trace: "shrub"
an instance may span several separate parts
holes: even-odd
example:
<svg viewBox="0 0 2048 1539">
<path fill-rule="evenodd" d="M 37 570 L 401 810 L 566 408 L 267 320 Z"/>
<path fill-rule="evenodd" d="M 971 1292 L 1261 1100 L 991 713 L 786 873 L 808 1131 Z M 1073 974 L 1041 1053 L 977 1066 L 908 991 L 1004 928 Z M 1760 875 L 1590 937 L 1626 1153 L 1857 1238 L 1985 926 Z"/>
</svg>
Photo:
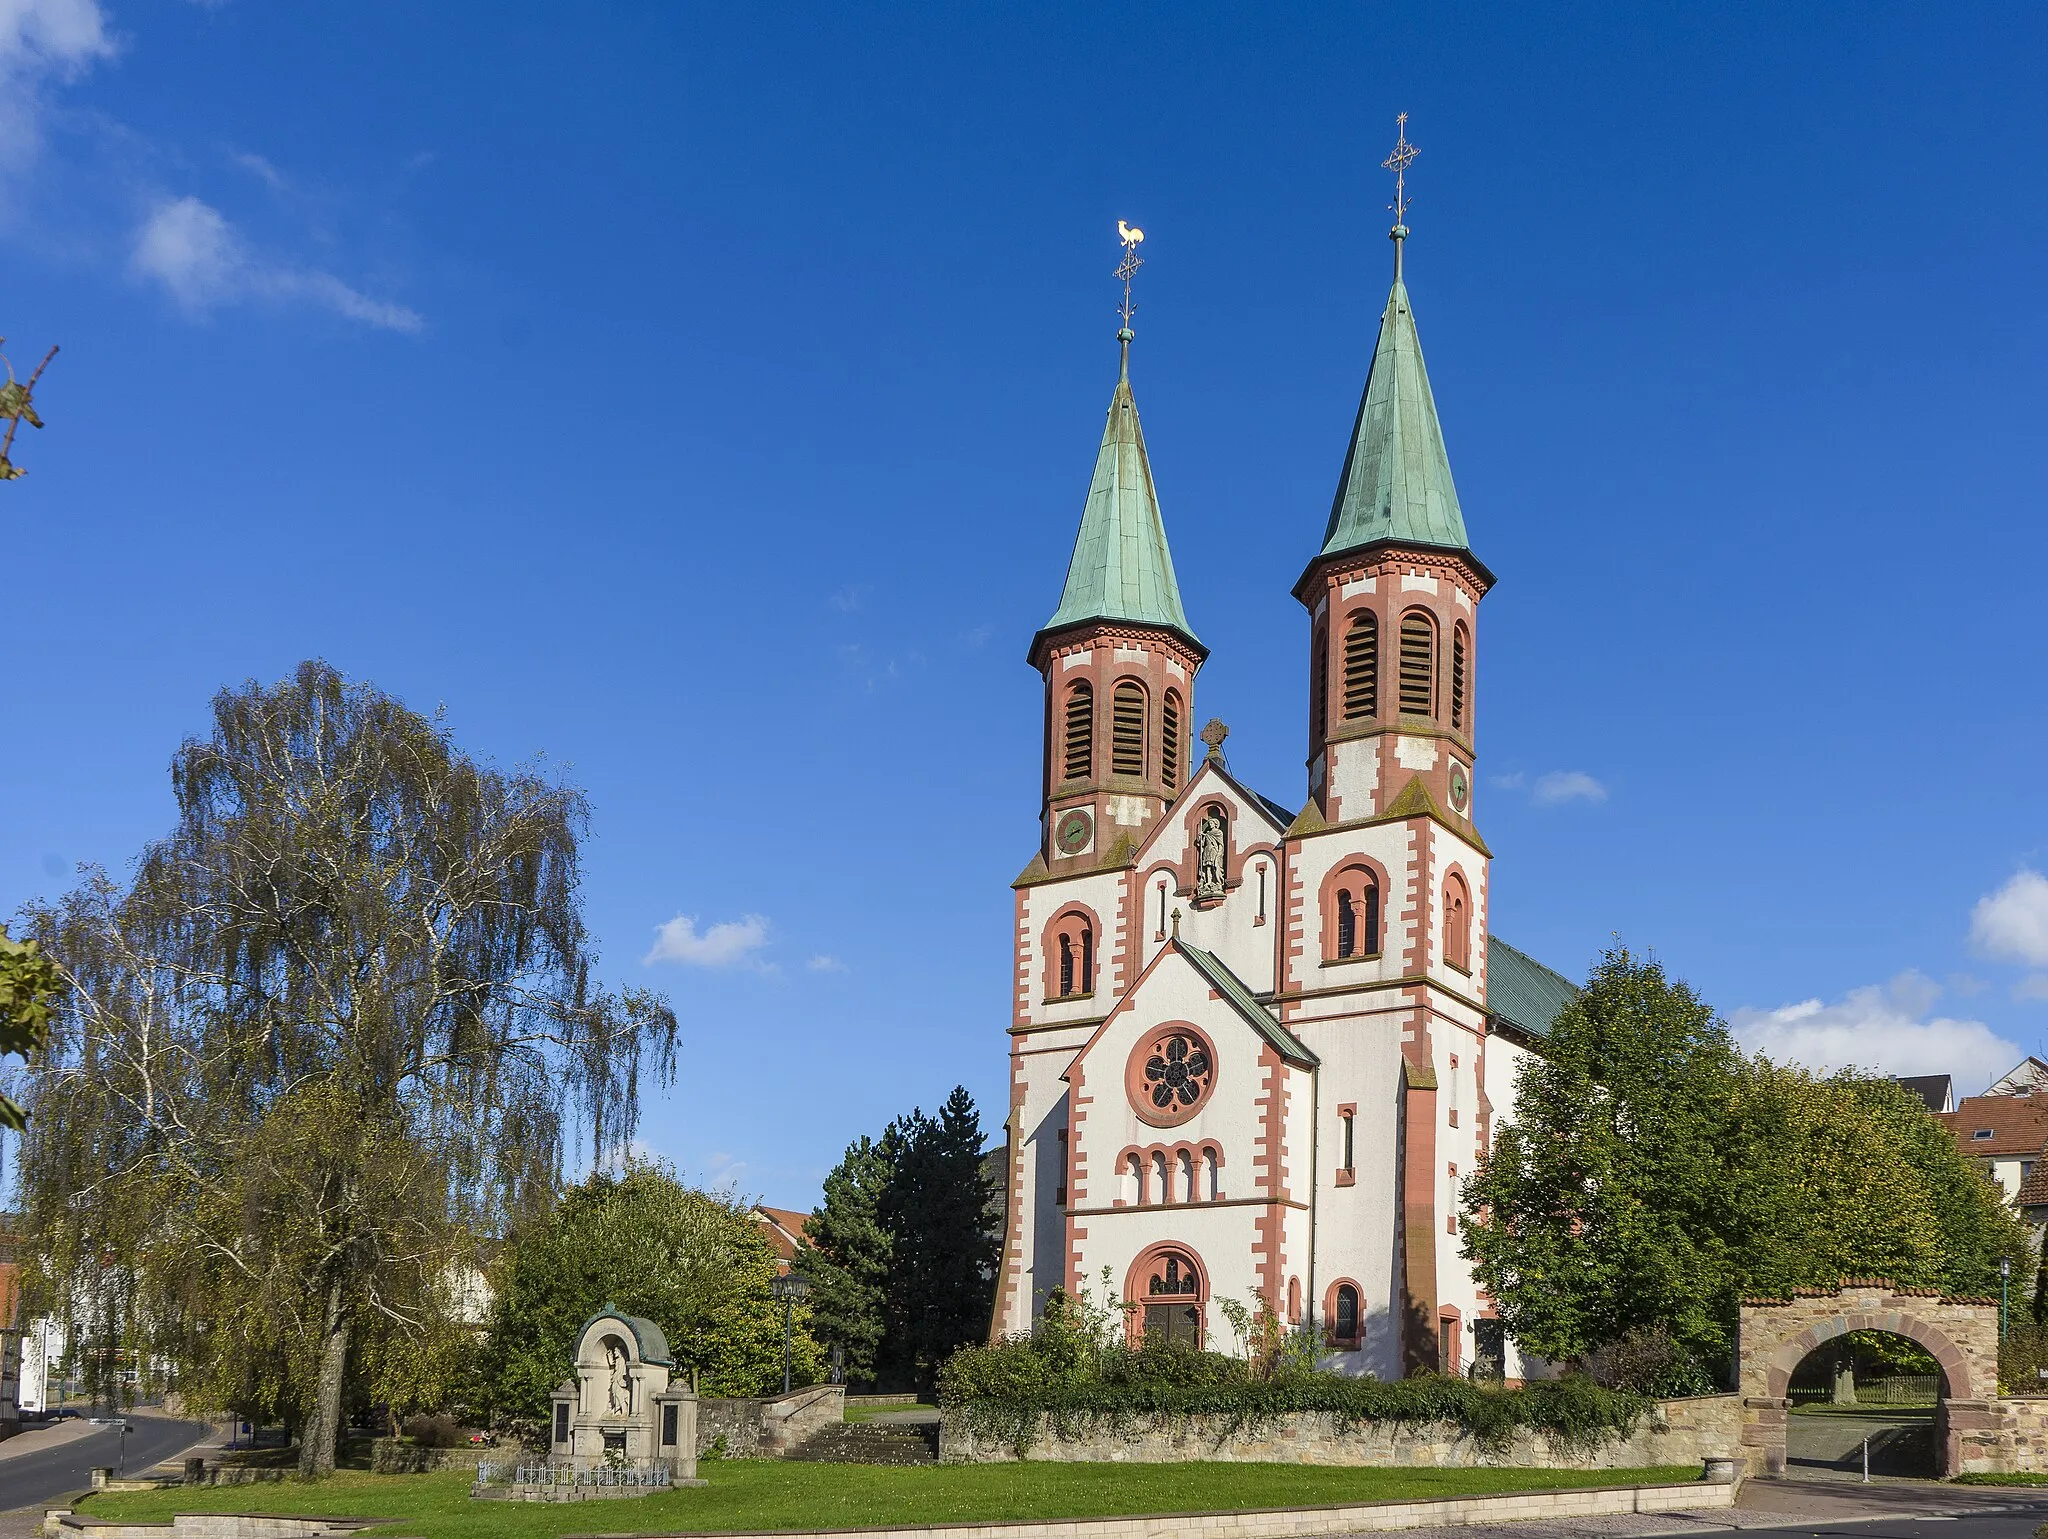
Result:
<svg viewBox="0 0 2048 1539">
<path fill-rule="evenodd" d="M 461 1447 L 467 1443 L 466 1435 L 453 1416 L 446 1413 L 414 1416 L 404 1423 L 403 1434 L 418 1447 L 435 1449 Z"/>
</svg>

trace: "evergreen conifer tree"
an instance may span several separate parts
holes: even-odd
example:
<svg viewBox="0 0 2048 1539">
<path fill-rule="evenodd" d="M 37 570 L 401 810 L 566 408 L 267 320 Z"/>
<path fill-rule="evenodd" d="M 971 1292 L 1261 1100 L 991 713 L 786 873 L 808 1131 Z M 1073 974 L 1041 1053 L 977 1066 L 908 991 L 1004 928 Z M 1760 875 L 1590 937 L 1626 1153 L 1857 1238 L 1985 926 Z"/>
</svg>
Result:
<svg viewBox="0 0 2048 1539">
<path fill-rule="evenodd" d="M 840 1162 L 825 1179 L 821 1204 L 804 1225 L 805 1245 L 795 1265 L 811 1286 L 812 1332 L 828 1347 L 840 1347 L 848 1383 L 872 1388 L 886 1329 L 886 1308 L 894 1262 L 894 1239 L 880 1217 L 893 1169 L 881 1146 L 864 1134 L 848 1147 Z"/>
</svg>

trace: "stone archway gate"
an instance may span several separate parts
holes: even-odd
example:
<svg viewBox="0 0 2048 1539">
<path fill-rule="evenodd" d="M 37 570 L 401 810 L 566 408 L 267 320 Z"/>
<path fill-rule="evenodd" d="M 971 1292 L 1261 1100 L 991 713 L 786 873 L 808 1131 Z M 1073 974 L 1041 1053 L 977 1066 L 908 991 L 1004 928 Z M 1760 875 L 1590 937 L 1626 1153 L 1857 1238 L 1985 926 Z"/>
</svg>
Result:
<svg viewBox="0 0 2048 1539">
<path fill-rule="evenodd" d="M 1935 1428 L 1937 1458 L 1943 1477 L 1969 1472 L 2002 1472 L 2035 1463 L 2024 1423 L 2039 1417 L 2000 1399 L 1998 1384 L 1998 1304 L 1992 1299 L 1942 1296 L 1937 1290 L 1898 1288 L 1883 1280 L 1856 1280 L 1832 1289 L 1798 1290 L 1788 1297 L 1743 1299 L 1739 1315 L 1738 1354 L 1744 1452 L 1753 1473 L 1781 1474 L 1785 1465 L 1790 1378 L 1802 1359 L 1826 1342 L 1856 1329 L 1890 1332 L 1914 1341 L 1937 1359 L 1945 1386 Z"/>
</svg>

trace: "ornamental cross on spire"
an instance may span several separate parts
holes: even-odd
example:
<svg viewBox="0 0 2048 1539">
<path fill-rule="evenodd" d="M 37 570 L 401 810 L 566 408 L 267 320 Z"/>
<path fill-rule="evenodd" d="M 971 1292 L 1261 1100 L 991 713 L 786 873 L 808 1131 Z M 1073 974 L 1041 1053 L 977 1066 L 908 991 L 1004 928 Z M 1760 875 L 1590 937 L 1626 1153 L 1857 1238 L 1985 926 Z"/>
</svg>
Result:
<svg viewBox="0 0 2048 1539">
<path fill-rule="evenodd" d="M 1143 230 L 1130 226 L 1120 218 L 1117 223 L 1118 236 L 1123 248 L 1123 257 L 1114 275 L 1123 282 L 1123 297 L 1121 307 L 1122 332 L 1129 333 L 1134 307 L 1131 296 L 1131 282 L 1136 272 L 1143 264 L 1143 259 L 1138 256 L 1137 249 L 1145 237 Z"/>
<path fill-rule="evenodd" d="M 1394 213 L 1396 230 L 1405 225 L 1405 215 L 1408 202 L 1405 192 L 1405 171 L 1420 151 L 1406 140 L 1405 127 L 1409 114 L 1403 112 L 1397 115 L 1397 143 L 1390 155 L 1383 163 L 1383 167 L 1394 172 L 1396 179 L 1396 194 L 1394 202 L 1389 206 Z"/>
</svg>

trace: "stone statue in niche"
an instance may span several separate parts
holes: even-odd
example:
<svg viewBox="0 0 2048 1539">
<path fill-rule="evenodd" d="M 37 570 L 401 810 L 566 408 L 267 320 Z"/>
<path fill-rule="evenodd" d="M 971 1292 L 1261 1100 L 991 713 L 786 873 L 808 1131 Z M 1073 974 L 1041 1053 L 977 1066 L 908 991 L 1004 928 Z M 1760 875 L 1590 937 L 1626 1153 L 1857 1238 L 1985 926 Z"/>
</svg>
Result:
<svg viewBox="0 0 2048 1539">
<path fill-rule="evenodd" d="M 607 1410 L 609 1414 L 623 1416 L 631 1413 L 631 1393 L 627 1370 L 628 1357 L 622 1343 L 615 1338 L 607 1338 L 605 1345 L 605 1361 L 607 1373 Z"/>
<path fill-rule="evenodd" d="M 1197 858 L 1195 897 L 1198 901 L 1221 898 L 1225 891 L 1225 860 L 1226 824 L 1220 809 L 1212 807 L 1207 811 L 1197 827 L 1195 835 Z"/>
</svg>

